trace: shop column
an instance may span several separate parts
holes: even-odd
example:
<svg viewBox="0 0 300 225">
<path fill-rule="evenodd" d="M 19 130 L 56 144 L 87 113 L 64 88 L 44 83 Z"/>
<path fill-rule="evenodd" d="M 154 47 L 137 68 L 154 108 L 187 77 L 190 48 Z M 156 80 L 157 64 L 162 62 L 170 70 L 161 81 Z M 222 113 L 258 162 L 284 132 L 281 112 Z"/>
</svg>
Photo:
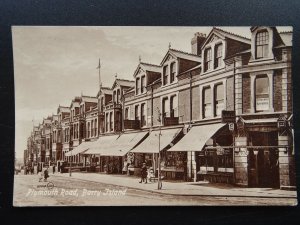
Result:
<svg viewBox="0 0 300 225">
<path fill-rule="evenodd" d="M 196 168 L 196 164 L 195 155 L 196 155 L 194 151 L 190 152 L 187 152 L 187 165 L 188 179 L 192 181 L 196 182 L 196 172 L 197 174 Z"/>
<path fill-rule="evenodd" d="M 278 140 L 278 145 L 283 147 L 280 147 L 279 148 L 279 169 L 280 185 L 280 189 L 289 189 L 296 190 L 295 171 L 295 164 L 292 146 L 292 142 L 291 138 L 287 135 L 280 135 L 279 133 Z M 286 148 L 283 146 L 288 146 L 290 147 Z"/>
<path fill-rule="evenodd" d="M 245 148 L 238 148 L 234 149 L 234 160 L 235 178 L 235 182 L 237 185 L 247 187 L 248 185 L 248 161 L 247 163 L 248 153 L 247 148 L 243 147 Z M 236 137 L 235 140 L 235 146 L 247 146 L 247 137 Z"/>
</svg>

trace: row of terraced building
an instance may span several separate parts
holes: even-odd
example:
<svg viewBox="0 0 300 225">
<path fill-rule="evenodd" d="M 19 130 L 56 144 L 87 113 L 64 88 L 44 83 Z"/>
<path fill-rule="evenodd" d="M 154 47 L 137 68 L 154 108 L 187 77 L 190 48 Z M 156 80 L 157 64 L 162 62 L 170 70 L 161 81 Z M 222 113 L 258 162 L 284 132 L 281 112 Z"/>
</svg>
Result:
<svg viewBox="0 0 300 225">
<path fill-rule="evenodd" d="M 54 164 L 59 167 L 64 162 L 72 163 L 72 169 L 84 170 L 92 172 L 123 173 L 138 175 L 143 162 L 157 171 L 159 150 L 161 157 L 161 168 L 165 179 L 170 179 L 234 183 L 241 186 L 256 187 L 290 188 L 295 186 L 295 172 L 293 138 L 292 89 L 291 59 L 292 53 L 292 32 L 278 32 L 276 27 L 251 27 L 251 39 L 214 27 L 208 35 L 197 32 L 191 41 L 191 53 L 169 48 L 159 66 L 140 61 L 133 75 L 133 80 L 116 79 L 111 87 L 105 87 L 100 84 L 99 91 L 96 96 L 79 96 L 74 98 L 68 106 L 58 106 L 57 113 L 44 119 L 39 126 L 34 126 L 27 145 L 25 162 L 34 165 L 47 165 Z"/>
</svg>

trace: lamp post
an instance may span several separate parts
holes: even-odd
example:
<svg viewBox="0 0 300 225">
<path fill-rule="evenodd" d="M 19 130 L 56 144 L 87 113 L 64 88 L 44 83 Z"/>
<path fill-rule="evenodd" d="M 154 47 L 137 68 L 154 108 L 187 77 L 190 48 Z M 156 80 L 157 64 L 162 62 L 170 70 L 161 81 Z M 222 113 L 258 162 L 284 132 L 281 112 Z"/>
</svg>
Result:
<svg viewBox="0 0 300 225">
<path fill-rule="evenodd" d="M 160 146 L 160 139 L 162 135 L 161 132 L 161 126 L 159 126 L 159 130 L 158 139 L 159 139 L 158 146 L 158 189 L 159 191 L 162 187 L 161 174 L 161 161 Z M 163 121 L 161 119 L 162 114 L 158 111 L 159 115 L 158 118 L 158 122 L 159 122 Z"/>
</svg>

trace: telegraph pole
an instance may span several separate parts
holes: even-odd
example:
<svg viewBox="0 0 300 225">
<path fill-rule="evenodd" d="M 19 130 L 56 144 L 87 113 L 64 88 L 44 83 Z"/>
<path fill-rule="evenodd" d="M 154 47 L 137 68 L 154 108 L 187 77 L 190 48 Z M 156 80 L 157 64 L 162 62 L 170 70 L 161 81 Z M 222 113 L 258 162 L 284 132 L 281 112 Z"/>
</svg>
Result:
<svg viewBox="0 0 300 225">
<path fill-rule="evenodd" d="M 159 191 L 162 187 L 161 174 L 161 161 L 160 146 L 160 139 L 162 135 L 161 132 L 161 124 L 159 127 L 159 132 L 158 136 L 159 140 L 158 147 L 158 189 Z M 158 111 L 159 116 L 158 118 L 158 122 L 159 122 L 163 121 L 161 119 L 162 114 Z"/>
</svg>

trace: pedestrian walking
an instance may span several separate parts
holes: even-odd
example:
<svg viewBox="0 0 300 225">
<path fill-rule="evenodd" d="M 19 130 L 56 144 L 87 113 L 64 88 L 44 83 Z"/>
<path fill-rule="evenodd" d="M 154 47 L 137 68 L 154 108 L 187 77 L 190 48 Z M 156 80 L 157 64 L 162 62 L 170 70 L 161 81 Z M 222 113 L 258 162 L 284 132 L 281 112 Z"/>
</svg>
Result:
<svg viewBox="0 0 300 225">
<path fill-rule="evenodd" d="M 147 170 L 146 163 L 143 163 L 143 165 L 141 169 L 141 181 L 138 183 L 141 183 L 145 181 L 146 184 L 147 182 Z"/>
<path fill-rule="evenodd" d="M 48 169 L 47 167 L 44 171 L 44 181 L 47 181 L 48 176 L 49 177 Z"/>
</svg>

